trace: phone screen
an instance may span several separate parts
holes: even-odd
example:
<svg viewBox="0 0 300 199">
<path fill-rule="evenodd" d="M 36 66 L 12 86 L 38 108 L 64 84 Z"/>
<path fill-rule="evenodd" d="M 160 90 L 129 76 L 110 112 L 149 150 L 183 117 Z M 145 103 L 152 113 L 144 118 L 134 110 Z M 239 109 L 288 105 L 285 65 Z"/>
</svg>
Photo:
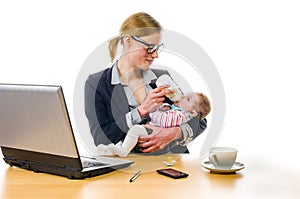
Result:
<svg viewBox="0 0 300 199">
<path fill-rule="evenodd" d="M 161 169 L 157 170 L 158 173 L 169 177 L 177 179 L 177 178 L 181 178 L 188 177 L 188 174 L 174 169 L 169 168 L 167 169 Z"/>
</svg>

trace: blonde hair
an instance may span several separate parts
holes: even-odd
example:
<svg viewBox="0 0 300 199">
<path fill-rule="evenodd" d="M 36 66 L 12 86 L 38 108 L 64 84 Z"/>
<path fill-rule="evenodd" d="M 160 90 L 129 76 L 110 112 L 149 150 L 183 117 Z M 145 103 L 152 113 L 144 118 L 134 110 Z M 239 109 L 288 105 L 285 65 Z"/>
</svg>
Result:
<svg viewBox="0 0 300 199">
<path fill-rule="evenodd" d="M 127 34 L 137 36 L 139 37 L 146 36 L 150 35 L 156 32 L 160 32 L 162 28 L 158 21 L 156 21 L 153 17 L 148 14 L 144 12 L 139 12 L 128 17 L 122 24 L 119 31 L 119 36 L 118 36 L 114 38 L 109 41 L 109 47 L 108 45 L 111 61 L 113 61 L 116 55 L 117 51 L 118 44 L 121 40 L 121 45 L 122 43 L 122 38 Z"/>
<path fill-rule="evenodd" d="M 207 96 L 202 93 L 197 93 L 197 95 L 199 98 L 199 102 L 198 106 L 200 114 L 200 118 L 201 120 L 203 119 L 210 113 L 211 109 L 211 105 L 210 101 Z"/>
</svg>

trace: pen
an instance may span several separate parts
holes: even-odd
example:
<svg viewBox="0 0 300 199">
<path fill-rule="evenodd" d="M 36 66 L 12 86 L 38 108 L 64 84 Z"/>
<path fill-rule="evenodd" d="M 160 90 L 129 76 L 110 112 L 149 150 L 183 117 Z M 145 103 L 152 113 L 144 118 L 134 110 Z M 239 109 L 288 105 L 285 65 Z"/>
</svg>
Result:
<svg viewBox="0 0 300 199">
<path fill-rule="evenodd" d="M 141 175 L 141 171 L 139 171 L 128 181 L 132 182 L 139 176 Z"/>
</svg>

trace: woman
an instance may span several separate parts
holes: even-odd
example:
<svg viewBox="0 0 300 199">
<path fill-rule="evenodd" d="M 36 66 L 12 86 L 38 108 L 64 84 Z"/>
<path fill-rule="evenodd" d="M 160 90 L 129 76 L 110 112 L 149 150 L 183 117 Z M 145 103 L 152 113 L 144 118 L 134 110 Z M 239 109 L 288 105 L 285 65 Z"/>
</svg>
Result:
<svg viewBox="0 0 300 199">
<path fill-rule="evenodd" d="M 85 110 L 93 138 L 96 145 L 113 143 L 115 144 L 124 139 L 129 128 L 136 124 L 146 124 L 147 128 L 151 129 L 148 136 L 140 136 L 137 146 L 133 150 L 133 152 L 154 153 L 166 153 L 168 148 L 172 148 L 172 152 L 177 152 L 181 153 L 187 151 L 186 144 L 205 130 L 206 126 L 206 120 L 193 119 L 187 124 L 176 127 L 162 129 L 148 125 L 148 115 L 163 103 L 166 99 L 165 95 L 173 93 L 166 89 L 168 85 L 160 86 L 156 88 L 153 86 L 157 78 L 163 74 L 168 74 L 168 71 L 150 69 L 150 66 L 155 58 L 158 58 L 158 53 L 164 45 L 160 42 L 162 29 L 160 24 L 152 17 L 149 14 L 141 12 L 130 16 L 122 24 L 120 30 L 120 35 L 109 42 L 109 52 L 113 63 L 111 67 L 100 72 L 89 76 L 85 85 Z M 116 61 L 114 61 L 119 41 L 123 47 L 121 57 Z"/>
</svg>

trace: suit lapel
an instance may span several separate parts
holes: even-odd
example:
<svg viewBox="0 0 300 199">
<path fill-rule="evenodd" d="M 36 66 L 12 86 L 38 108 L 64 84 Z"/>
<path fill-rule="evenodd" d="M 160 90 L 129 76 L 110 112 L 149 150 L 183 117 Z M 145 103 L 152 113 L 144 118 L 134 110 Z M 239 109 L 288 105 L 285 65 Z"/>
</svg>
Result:
<svg viewBox="0 0 300 199">
<path fill-rule="evenodd" d="M 121 84 L 116 84 L 118 85 L 115 85 L 112 91 L 111 101 L 111 105 L 112 111 L 114 116 L 126 114 L 129 110 L 129 106 L 126 95 L 123 88 Z"/>
</svg>

